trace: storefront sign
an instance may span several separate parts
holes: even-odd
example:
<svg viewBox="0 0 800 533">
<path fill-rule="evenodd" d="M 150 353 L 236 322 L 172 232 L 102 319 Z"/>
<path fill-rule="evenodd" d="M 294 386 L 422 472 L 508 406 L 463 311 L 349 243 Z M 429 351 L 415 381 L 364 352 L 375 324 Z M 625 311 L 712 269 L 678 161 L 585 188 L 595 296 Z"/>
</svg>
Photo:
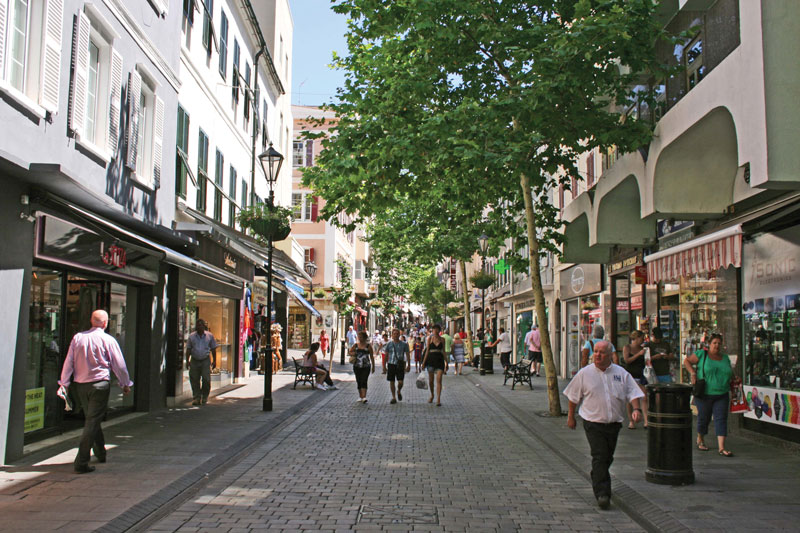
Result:
<svg viewBox="0 0 800 533">
<path fill-rule="evenodd" d="M 686 229 L 693 227 L 695 223 L 694 221 L 686 221 L 667 219 L 657 220 L 657 238 L 660 242 L 665 237 L 672 235 Z M 663 248 L 662 244 L 661 248 Z"/>
<path fill-rule="evenodd" d="M 619 311 L 628 311 L 629 309 L 629 303 L 627 299 L 625 300 L 618 300 L 616 303 L 616 310 Z"/>
<path fill-rule="evenodd" d="M 44 405 L 45 391 L 45 387 L 28 389 L 25 394 L 25 405 L 24 428 L 25 433 L 43 428 L 44 424 L 45 404 Z"/>
<path fill-rule="evenodd" d="M 641 252 L 638 252 L 637 254 L 612 263 L 609 266 L 609 274 L 611 275 L 630 270 L 638 266 L 643 265 L 643 257 Z"/>
<path fill-rule="evenodd" d="M 103 248 L 103 243 L 101 243 L 101 254 L 103 263 L 107 265 L 119 268 L 124 268 L 127 264 L 126 252 L 124 248 L 116 245 L 111 245 L 104 253 Z"/>
<path fill-rule="evenodd" d="M 267 283 L 263 281 L 258 281 L 253 284 L 252 294 L 251 298 L 253 303 L 261 305 L 267 305 L 267 301 L 268 287 Z"/>
<path fill-rule="evenodd" d="M 602 276 L 601 265 L 597 264 L 580 264 L 565 270 L 560 273 L 560 290 L 562 299 L 568 299 L 579 296 L 599 292 L 602 290 Z"/>
<path fill-rule="evenodd" d="M 232 273 L 246 280 L 253 280 L 254 276 L 254 264 L 241 256 L 232 252 L 218 243 L 206 237 L 199 238 L 200 245 L 197 254 L 197 258 L 219 268 Z"/>
<path fill-rule="evenodd" d="M 744 385 L 744 392 L 750 410 L 743 415 L 748 418 L 795 428 L 800 428 L 800 393 L 779 389 L 755 387 Z"/>
<path fill-rule="evenodd" d="M 643 298 L 641 294 L 631 295 L 630 302 L 630 310 L 641 310 L 643 307 Z"/>
<path fill-rule="evenodd" d="M 633 276 L 633 280 L 635 284 L 644 285 L 648 283 L 647 270 L 646 266 L 642 265 L 635 267 Z"/>
<path fill-rule="evenodd" d="M 659 250 L 665 250 L 688 241 L 695 237 L 696 232 L 693 227 L 688 229 L 678 232 L 672 234 L 659 240 Z"/>
<path fill-rule="evenodd" d="M 227 252 L 224 255 L 224 263 L 225 267 L 232 272 L 236 272 L 237 268 L 237 260 L 231 253 Z"/>
<path fill-rule="evenodd" d="M 750 313 L 769 308 L 775 312 L 781 312 L 800 297 L 800 231 L 795 227 L 776 232 L 762 235 L 750 242 L 745 242 L 743 250 L 743 290 L 744 312 Z"/>
</svg>

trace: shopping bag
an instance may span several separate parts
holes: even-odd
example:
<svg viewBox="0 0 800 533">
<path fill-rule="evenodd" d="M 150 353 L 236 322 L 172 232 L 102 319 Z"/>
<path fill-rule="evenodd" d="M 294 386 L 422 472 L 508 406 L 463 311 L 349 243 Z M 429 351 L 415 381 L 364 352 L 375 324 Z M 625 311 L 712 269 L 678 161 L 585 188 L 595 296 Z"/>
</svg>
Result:
<svg viewBox="0 0 800 533">
<path fill-rule="evenodd" d="M 643 375 L 648 385 L 649 384 L 656 384 L 658 381 L 656 374 L 652 366 L 649 347 L 645 349 L 645 367 L 643 371 Z"/>
<path fill-rule="evenodd" d="M 418 389 L 423 389 L 423 390 L 428 388 L 428 381 L 426 373 L 422 372 L 418 374 L 418 375 L 415 382 Z"/>
<path fill-rule="evenodd" d="M 69 412 L 73 410 L 73 405 L 69 395 L 68 389 L 62 385 L 60 385 L 56 393 L 58 397 L 65 401 L 65 411 Z"/>
<path fill-rule="evenodd" d="M 743 390 L 743 384 L 740 377 L 735 377 L 731 380 L 730 389 L 730 413 L 740 413 L 749 411 L 749 406 Z"/>
</svg>

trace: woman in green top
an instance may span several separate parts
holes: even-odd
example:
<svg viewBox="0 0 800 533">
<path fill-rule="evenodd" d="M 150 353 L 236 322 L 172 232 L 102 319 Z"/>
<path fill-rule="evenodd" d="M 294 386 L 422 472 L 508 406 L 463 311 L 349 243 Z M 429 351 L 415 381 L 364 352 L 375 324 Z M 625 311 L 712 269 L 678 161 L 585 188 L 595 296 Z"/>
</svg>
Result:
<svg viewBox="0 0 800 533">
<path fill-rule="evenodd" d="M 714 333 L 711 337 L 708 351 L 700 350 L 686 357 L 684 361 L 684 366 L 690 374 L 692 385 L 698 379 L 705 379 L 706 383 L 704 396 L 700 398 L 695 397 L 695 404 L 698 410 L 697 423 L 697 448 L 702 451 L 708 451 L 705 440 L 712 415 L 715 425 L 715 432 L 717 437 L 719 454 L 726 457 L 730 457 L 734 454 L 725 448 L 725 441 L 727 434 L 727 421 L 729 406 L 729 397 L 730 383 L 733 373 L 730 360 L 727 354 L 722 353 L 722 336 Z"/>
</svg>

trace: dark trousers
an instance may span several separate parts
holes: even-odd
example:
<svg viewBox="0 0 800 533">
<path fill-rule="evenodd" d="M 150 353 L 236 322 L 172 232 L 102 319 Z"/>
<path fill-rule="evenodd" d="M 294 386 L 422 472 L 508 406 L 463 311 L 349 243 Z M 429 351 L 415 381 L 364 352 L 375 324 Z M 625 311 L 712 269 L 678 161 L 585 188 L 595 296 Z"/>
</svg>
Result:
<svg viewBox="0 0 800 533">
<path fill-rule="evenodd" d="M 189 376 L 194 400 L 201 400 L 202 393 L 202 399 L 207 400 L 210 392 L 211 384 L 211 361 L 209 357 L 197 361 L 193 356 L 190 360 Z M 201 384 L 202 377 L 202 386 Z"/>
<path fill-rule="evenodd" d="M 330 376 L 330 372 L 326 369 L 324 365 L 318 363 L 317 368 L 325 371 L 325 376 L 324 383 L 329 386 L 334 384 L 331 377 Z"/>
<path fill-rule="evenodd" d="M 507 368 L 511 364 L 510 362 L 511 352 L 504 352 L 500 354 L 500 358 L 501 364 L 503 368 Z"/>
<path fill-rule="evenodd" d="M 695 404 L 698 410 L 697 421 L 697 434 L 704 436 L 708 433 L 709 424 L 713 417 L 716 436 L 727 436 L 727 422 L 729 406 L 730 401 L 728 392 L 721 395 L 707 395 L 702 398 L 695 397 Z"/>
<path fill-rule="evenodd" d="M 621 423 L 612 423 L 608 424 L 591 422 L 583 420 L 584 428 L 590 446 L 592 461 L 591 478 L 595 497 L 606 496 L 611 496 L 611 480 L 609 469 L 613 461 L 613 457 L 617 442 L 619 432 L 621 428 Z"/>
<path fill-rule="evenodd" d="M 106 414 L 110 392 L 110 381 L 99 381 L 91 383 L 73 383 L 75 391 L 85 416 L 85 423 L 79 445 L 79 449 L 74 462 L 75 469 L 89 465 L 90 451 L 93 450 L 96 457 L 103 460 L 106 455 L 104 436 L 101 427 L 101 423 Z"/>
</svg>

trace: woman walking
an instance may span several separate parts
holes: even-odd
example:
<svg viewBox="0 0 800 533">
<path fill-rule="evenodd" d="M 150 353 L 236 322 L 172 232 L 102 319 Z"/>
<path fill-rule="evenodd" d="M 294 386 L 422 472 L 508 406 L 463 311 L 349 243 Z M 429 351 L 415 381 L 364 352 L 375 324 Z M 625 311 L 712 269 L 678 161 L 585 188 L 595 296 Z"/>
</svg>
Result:
<svg viewBox="0 0 800 533">
<path fill-rule="evenodd" d="M 433 332 L 429 338 L 428 343 L 424 351 L 422 366 L 428 371 L 429 379 L 430 397 L 427 403 L 432 403 L 434 399 L 434 378 L 436 387 L 436 405 L 441 407 L 442 377 L 448 367 L 448 363 L 445 354 L 445 342 L 440 336 L 441 326 L 437 324 L 432 327 Z"/>
<path fill-rule="evenodd" d="M 372 347 L 368 341 L 368 337 L 365 331 L 359 331 L 357 339 L 357 343 L 350 348 L 349 354 L 353 361 L 353 369 L 356 379 L 359 396 L 358 402 L 363 403 L 367 403 L 366 393 L 369 375 L 375 371 L 374 355 Z"/>
<path fill-rule="evenodd" d="M 623 347 L 623 359 L 627 367 L 625 367 L 634 379 L 640 389 L 645 395 L 641 400 L 643 403 L 643 413 L 644 427 L 646 430 L 648 426 L 647 405 L 648 400 L 645 387 L 647 382 L 644 376 L 645 360 L 645 353 L 646 349 L 643 345 L 645 338 L 643 332 L 639 330 L 636 330 L 631 333 L 629 344 Z M 635 423 L 632 417 L 632 406 L 628 402 L 628 416 L 629 422 L 628 429 L 635 429 Z"/>
<path fill-rule="evenodd" d="M 328 352 L 330 342 L 330 338 L 327 334 L 325 329 L 323 329 L 320 334 L 319 339 L 320 349 L 322 354 L 323 360 Z"/>
<path fill-rule="evenodd" d="M 726 441 L 730 383 L 733 373 L 729 356 L 722 352 L 723 337 L 718 334 L 711 334 L 708 350 L 699 350 L 685 358 L 684 366 L 691 376 L 692 385 L 699 379 L 705 379 L 705 390 L 703 395 L 694 399 L 698 411 L 697 422 L 697 448 L 701 451 L 709 451 L 705 439 L 710 421 L 713 417 L 718 445 L 718 454 L 725 457 L 732 457 L 733 453 L 725 448 Z"/>
<path fill-rule="evenodd" d="M 422 354 L 424 349 L 424 345 L 421 336 L 417 336 L 414 338 L 413 349 L 413 356 L 415 364 L 416 373 L 419 373 L 422 361 Z"/>
<path fill-rule="evenodd" d="M 464 363 L 465 363 L 465 349 L 464 338 L 457 334 L 453 340 L 453 348 L 452 346 L 455 369 L 455 375 L 462 375 Z"/>
</svg>

